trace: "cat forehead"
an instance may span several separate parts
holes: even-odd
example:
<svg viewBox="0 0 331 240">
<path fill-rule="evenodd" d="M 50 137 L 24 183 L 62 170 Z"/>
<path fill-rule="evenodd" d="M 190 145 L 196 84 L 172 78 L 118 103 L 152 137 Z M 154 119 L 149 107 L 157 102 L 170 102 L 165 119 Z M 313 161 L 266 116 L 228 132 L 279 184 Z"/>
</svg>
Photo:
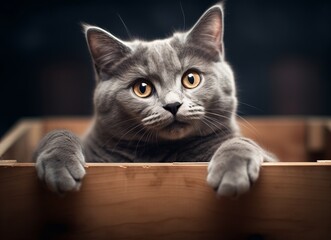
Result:
<svg viewBox="0 0 331 240">
<path fill-rule="evenodd" d="M 173 61 L 178 65 L 178 61 L 182 62 L 184 65 L 188 65 L 190 61 L 194 60 L 199 62 L 199 64 L 203 64 L 220 61 L 220 55 L 215 53 L 213 50 L 209 50 L 198 45 L 187 42 L 187 34 L 180 32 L 176 32 L 169 38 L 156 40 L 147 42 L 138 40 L 131 42 L 131 46 L 134 51 L 140 56 L 145 56 L 150 59 L 152 58 L 156 61 L 168 60 Z M 171 65 L 171 62 L 168 63 Z"/>
<path fill-rule="evenodd" d="M 141 53 L 142 51 L 146 53 L 153 54 L 177 54 L 177 50 L 176 47 L 179 43 L 177 38 L 171 38 L 154 40 L 152 41 L 145 41 L 137 40 L 133 41 L 130 45 L 133 50 Z"/>
<path fill-rule="evenodd" d="M 136 59 L 145 66 L 150 68 L 151 71 L 155 70 L 154 71 L 162 69 L 165 70 L 180 68 L 181 65 L 179 57 L 179 48 L 176 47 L 176 39 L 170 38 L 168 39 L 156 40 L 148 42 L 138 41 L 133 42 L 131 46 L 135 53 Z"/>
</svg>

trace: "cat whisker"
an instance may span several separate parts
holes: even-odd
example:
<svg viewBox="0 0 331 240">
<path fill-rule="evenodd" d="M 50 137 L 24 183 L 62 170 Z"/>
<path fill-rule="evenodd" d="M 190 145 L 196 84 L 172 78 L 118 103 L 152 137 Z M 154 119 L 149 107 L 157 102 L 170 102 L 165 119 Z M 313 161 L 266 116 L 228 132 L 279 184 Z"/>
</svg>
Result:
<svg viewBox="0 0 331 240">
<path fill-rule="evenodd" d="M 183 30 L 187 29 L 186 28 L 186 23 L 185 14 L 182 4 L 181 0 L 180 2 L 180 6 L 183 19 L 183 23 L 184 27 Z"/>
<path fill-rule="evenodd" d="M 127 123 L 131 121 L 135 121 L 137 119 L 135 118 L 130 118 L 132 119 L 128 119 L 120 122 L 120 123 L 113 125 L 112 124 L 112 128 L 115 128 L 121 125 L 123 125 L 123 123 Z M 109 143 L 109 142 L 113 140 L 111 137 L 110 139 L 106 140 L 102 146 L 103 147 L 107 146 Z"/>
<path fill-rule="evenodd" d="M 253 134 L 258 137 L 259 135 L 259 134 L 256 128 L 252 125 L 243 117 L 235 113 L 234 113 L 237 118 L 239 118 L 241 119 L 243 124 L 241 126 L 245 128 Z M 231 120 L 231 118 L 227 116 L 219 114 L 212 112 L 207 111 L 207 113 L 213 115 L 221 117 L 227 119 Z M 222 111 L 230 113 L 233 113 L 233 112 L 225 110 L 222 110 Z"/>
<path fill-rule="evenodd" d="M 248 104 L 244 102 L 242 102 L 238 100 L 238 103 L 252 108 L 261 112 L 263 112 L 263 110 L 255 106 Z"/>
<path fill-rule="evenodd" d="M 134 155 L 136 159 L 137 155 L 137 154 L 140 141 L 143 139 L 146 134 L 147 134 L 147 137 L 150 131 L 148 130 L 144 132 L 138 141 L 136 145 L 135 151 Z"/>
<path fill-rule="evenodd" d="M 211 122 L 209 121 L 211 120 L 209 120 L 205 118 L 205 119 L 202 120 L 202 121 L 212 132 L 218 136 L 219 136 L 219 133 L 216 131 L 215 130 L 211 125 L 213 125 L 215 127 L 215 125 Z M 217 127 L 215 128 L 217 129 L 219 128 Z"/>
<path fill-rule="evenodd" d="M 230 129 L 229 126 L 226 125 L 216 119 L 213 118 L 208 116 L 205 116 L 207 120 L 208 119 L 210 121 L 215 123 L 217 127 L 217 124 L 219 124 L 221 128 L 218 129 L 223 130 L 225 130 L 223 129 L 228 130 Z"/>
<path fill-rule="evenodd" d="M 239 115 L 235 114 L 236 116 L 237 117 L 241 119 L 243 121 L 241 122 L 245 124 L 241 125 L 247 128 L 245 129 L 248 129 L 252 133 L 257 136 L 259 136 L 259 133 L 257 129 L 243 117 Z"/>
<path fill-rule="evenodd" d="M 154 114 L 153 114 L 143 119 L 142 122 L 145 127 L 148 128 L 152 127 L 155 128 L 161 127 L 167 124 L 168 123 L 170 123 L 172 118 L 168 117 L 160 117 L 162 116 L 158 113 Z"/>
<path fill-rule="evenodd" d="M 132 37 L 131 33 L 128 28 L 124 21 L 120 15 L 119 13 L 118 16 L 124 27 L 130 39 L 132 39 Z"/>
<path fill-rule="evenodd" d="M 251 124 L 243 117 L 239 115 L 236 113 L 234 113 L 236 117 L 241 119 L 243 121 L 241 122 L 245 124 L 241 126 L 244 126 L 245 127 L 253 133 L 253 134 L 258 135 L 259 135 L 259 134 L 256 128 Z M 230 111 L 226 111 L 225 109 L 225 112 L 233 113 Z M 229 117 L 228 119 L 230 119 Z"/>
<path fill-rule="evenodd" d="M 227 127 L 221 123 L 214 120 L 215 119 L 210 118 L 207 116 L 205 116 L 202 120 L 215 134 L 219 135 L 216 130 L 220 130 L 224 135 L 224 128 L 227 129 Z M 210 125 L 214 126 L 214 128 L 210 126 Z M 219 126 L 220 125 L 222 126 Z"/>
<path fill-rule="evenodd" d="M 125 136 L 139 127 L 143 127 L 142 126 L 140 123 L 130 128 L 126 133 L 122 135 L 115 145 L 112 150 L 112 154 L 113 153 L 118 145 Z M 136 132 L 134 136 L 142 130 L 141 128 L 138 132 Z"/>
</svg>

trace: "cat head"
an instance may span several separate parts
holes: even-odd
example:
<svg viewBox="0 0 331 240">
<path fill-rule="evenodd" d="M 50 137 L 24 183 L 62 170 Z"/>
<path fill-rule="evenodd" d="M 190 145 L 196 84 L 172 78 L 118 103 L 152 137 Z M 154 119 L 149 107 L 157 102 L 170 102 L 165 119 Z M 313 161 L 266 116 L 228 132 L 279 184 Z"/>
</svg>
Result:
<svg viewBox="0 0 331 240">
<path fill-rule="evenodd" d="M 94 95 L 94 103 L 96 120 L 103 131 L 112 136 L 124 139 L 149 141 L 160 140 L 175 140 L 193 136 L 199 136 L 231 129 L 236 108 L 236 95 L 232 70 L 224 59 L 223 34 L 223 9 L 221 5 L 215 5 L 207 10 L 189 31 L 175 33 L 170 38 L 148 42 L 139 40 L 129 41 L 124 41 L 98 27 L 84 25 L 86 38 L 95 69 L 97 83 Z"/>
</svg>

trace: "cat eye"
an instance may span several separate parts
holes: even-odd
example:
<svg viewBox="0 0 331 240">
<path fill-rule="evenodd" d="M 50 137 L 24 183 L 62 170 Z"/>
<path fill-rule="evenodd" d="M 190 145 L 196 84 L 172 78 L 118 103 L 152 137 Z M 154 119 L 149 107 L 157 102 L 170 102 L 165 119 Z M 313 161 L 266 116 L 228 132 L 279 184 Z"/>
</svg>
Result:
<svg viewBox="0 0 331 240">
<path fill-rule="evenodd" d="M 141 98 L 145 98 L 149 97 L 152 93 L 153 92 L 153 88 L 152 84 L 145 80 L 140 80 L 133 85 L 133 90 L 136 95 Z"/>
<path fill-rule="evenodd" d="M 200 74 L 195 71 L 189 71 L 185 73 L 182 78 L 182 83 L 185 88 L 191 89 L 195 88 L 200 84 L 201 80 Z"/>
</svg>

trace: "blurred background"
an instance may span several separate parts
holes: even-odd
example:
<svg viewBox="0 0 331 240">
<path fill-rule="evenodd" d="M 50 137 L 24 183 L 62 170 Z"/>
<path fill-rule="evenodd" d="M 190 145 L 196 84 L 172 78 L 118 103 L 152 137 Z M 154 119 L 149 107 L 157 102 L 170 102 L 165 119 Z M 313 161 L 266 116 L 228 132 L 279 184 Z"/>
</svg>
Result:
<svg viewBox="0 0 331 240">
<path fill-rule="evenodd" d="M 175 30 L 189 29 L 206 9 L 216 2 L 208 0 L 172 0 L 162 1 L 144 0 L 136 1 L 130 0 L 89 1 L 85 0 L 47 1 L 18 1 L 14 0 L 3 3 L 0 10 L 1 42 L 0 101 L 0 137 L 21 117 L 36 117 L 64 115 L 92 115 L 92 95 L 94 86 L 93 71 L 80 23 L 84 22 L 102 27 L 121 38 L 128 39 L 128 34 L 121 20 L 123 20 L 132 36 L 149 40 L 168 36 Z M 331 80 L 331 1 L 316 0 L 312 1 L 278 0 L 227 0 L 226 4 L 225 19 L 225 46 L 227 59 L 235 70 L 240 104 L 239 114 L 244 116 L 295 115 L 305 116 L 316 115 L 331 115 Z"/>
</svg>

